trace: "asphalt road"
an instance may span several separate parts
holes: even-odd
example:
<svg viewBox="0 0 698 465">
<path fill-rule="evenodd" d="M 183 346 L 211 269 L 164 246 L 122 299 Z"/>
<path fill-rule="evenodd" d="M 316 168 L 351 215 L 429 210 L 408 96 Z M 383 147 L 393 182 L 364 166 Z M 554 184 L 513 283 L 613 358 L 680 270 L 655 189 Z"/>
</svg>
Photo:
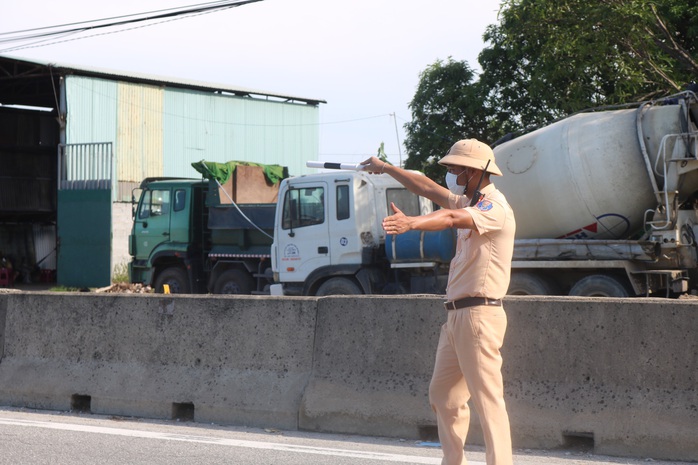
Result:
<svg viewBox="0 0 698 465">
<path fill-rule="evenodd" d="M 91 464 L 109 465 L 136 464 L 162 465 L 195 464 L 231 464 L 254 465 L 284 464 L 297 465 L 315 464 L 322 465 L 380 465 L 388 463 L 413 464 L 440 464 L 441 453 L 438 444 L 420 441 L 259 429 L 180 422 L 6 408 L 0 408 L 0 465 Z M 633 459 L 596 456 L 588 451 L 573 450 L 561 451 L 516 450 L 515 465 L 576 465 L 589 464 L 600 465 L 621 464 L 686 465 L 688 462 L 671 462 L 639 458 Z M 470 447 L 466 454 L 470 465 L 484 465 L 484 451 L 478 447 Z"/>
</svg>

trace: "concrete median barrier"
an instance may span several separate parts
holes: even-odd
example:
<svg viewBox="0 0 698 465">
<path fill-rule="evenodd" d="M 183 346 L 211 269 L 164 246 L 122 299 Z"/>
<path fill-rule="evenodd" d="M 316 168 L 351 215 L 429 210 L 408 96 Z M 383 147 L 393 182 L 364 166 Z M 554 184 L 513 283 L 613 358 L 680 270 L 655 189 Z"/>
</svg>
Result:
<svg viewBox="0 0 698 465">
<path fill-rule="evenodd" d="M 14 294 L 7 297 L 4 355 L 0 364 L 0 404 L 62 410 L 88 410 L 95 413 L 163 418 L 182 418 L 196 421 L 296 429 L 298 406 L 311 370 L 315 320 L 314 304 L 303 299 L 187 297 L 183 296 L 114 296 L 82 294 Z"/>
<path fill-rule="evenodd" d="M 434 436 L 436 424 L 428 403 L 428 388 L 439 329 L 446 317 L 441 298 L 433 296 L 341 296 L 314 298 L 13 293 L 0 295 L 0 405 L 4 405 L 159 418 L 182 418 L 203 422 L 414 438 Z M 509 297 L 505 302 L 509 325 L 503 351 L 505 387 L 515 447 L 561 447 L 581 444 L 603 454 L 698 461 L 698 300 Z M 473 414 L 470 441 L 481 442 L 478 418 Z"/>
</svg>

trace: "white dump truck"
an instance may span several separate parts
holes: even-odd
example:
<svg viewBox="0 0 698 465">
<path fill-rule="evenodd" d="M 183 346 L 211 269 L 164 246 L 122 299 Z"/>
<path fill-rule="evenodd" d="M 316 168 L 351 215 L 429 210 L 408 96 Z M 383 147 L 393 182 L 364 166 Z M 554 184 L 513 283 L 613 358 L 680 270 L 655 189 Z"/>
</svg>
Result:
<svg viewBox="0 0 698 465">
<path fill-rule="evenodd" d="M 506 196 L 515 212 L 518 228 L 509 294 L 596 296 L 674 296 L 698 290 L 697 252 L 698 218 L 698 104 L 695 93 L 686 92 L 665 99 L 609 109 L 581 112 L 547 126 L 495 146 L 496 161 L 505 176 L 494 180 L 496 185 Z"/>
<path fill-rule="evenodd" d="M 271 258 L 274 281 L 270 292 L 275 295 L 295 295 L 444 293 L 448 271 L 448 264 L 455 251 L 455 236 L 453 231 L 428 232 L 414 231 L 398 236 L 387 236 L 382 227 L 382 219 L 392 213 L 390 206 L 392 201 L 408 215 L 429 214 L 433 208 L 432 202 L 411 193 L 387 174 L 373 175 L 360 171 L 335 171 L 284 179 L 280 185 Z"/>
</svg>

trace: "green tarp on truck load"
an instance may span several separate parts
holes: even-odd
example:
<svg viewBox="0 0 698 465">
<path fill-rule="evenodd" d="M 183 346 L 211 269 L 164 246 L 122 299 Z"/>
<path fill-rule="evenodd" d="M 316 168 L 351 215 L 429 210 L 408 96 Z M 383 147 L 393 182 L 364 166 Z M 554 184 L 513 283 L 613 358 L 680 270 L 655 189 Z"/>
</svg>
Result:
<svg viewBox="0 0 698 465">
<path fill-rule="evenodd" d="M 279 165 L 269 165 L 250 162 L 238 161 L 229 161 L 224 163 L 214 162 L 209 162 L 202 160 L 201 161 L 192 163 L 192 167 L 200 173 L 207 179 L 215 179 L 221 184 L 225 184 L 230 178 L 234 172 L 236 167 L 241 165 L 246 166 L 258 166 L 263 168 L 266 177 L 273 185 L 288 177 L 288 172 L 287 168 Z"/>
</svg>

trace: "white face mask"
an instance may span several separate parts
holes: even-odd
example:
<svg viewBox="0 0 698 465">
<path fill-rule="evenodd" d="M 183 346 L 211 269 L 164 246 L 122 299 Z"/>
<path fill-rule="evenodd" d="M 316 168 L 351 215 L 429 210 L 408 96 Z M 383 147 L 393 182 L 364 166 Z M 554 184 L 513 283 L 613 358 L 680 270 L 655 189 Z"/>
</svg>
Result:
<svg viewBox="0 0 698 465">
<path fill-rule="evenodd" d="M 446 184 L 448 188 L 453 194 L 458 195 L 463 195 L 467 186 L 462 186 L 457 184 L 457 179 L 459 175 L 449 172 L 447 172 L 445 178 Z"/>
<path fill-rule="evenodd" d="M 470 181 L 474 176 L 474 174 L 467 180 L 465 185 L 463 186 L 457 184 L 457 179 L 465 170 L 457 175 L 447 171 L 445 179 L 448 188 L 453 194 L 458 195 L 464 195 L 466 191 Z"/>
</svg>

